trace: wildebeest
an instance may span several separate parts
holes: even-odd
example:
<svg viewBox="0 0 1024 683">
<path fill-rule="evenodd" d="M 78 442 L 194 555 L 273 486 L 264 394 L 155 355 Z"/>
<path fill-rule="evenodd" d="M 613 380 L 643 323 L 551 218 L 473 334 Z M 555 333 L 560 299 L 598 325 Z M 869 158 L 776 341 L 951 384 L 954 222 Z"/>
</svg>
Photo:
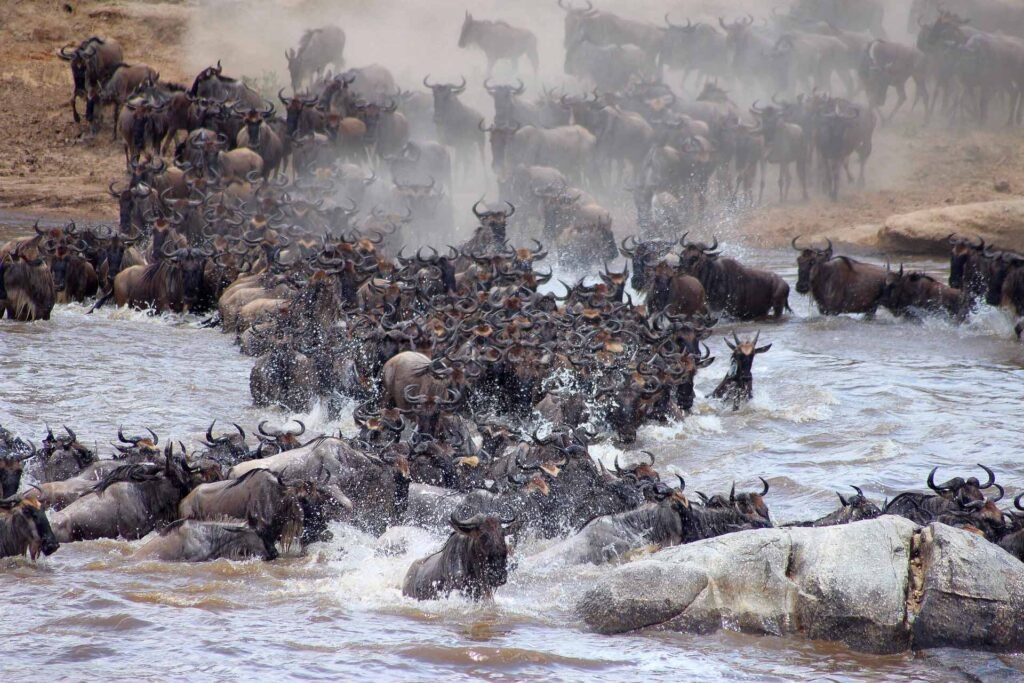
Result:
<svg viewBox="0 0 1024 683">
<path fill-rule="evenodd" d="M 661 49 L 664 38 L 665 30 L 655 25 L 618 16 L 612 13 L 595 10 L 590 0 L 586 0 L 586 8 L 576 7 L 558 0 L 558 4 L 566 13 L 564 25 L 564 47 L 568 49 L 575 43 L 585 39 L 599 46 L 635 46 L 643 53 L 645 62 L 653 65 Z"/>
<path fill-rule="evenodd" d="M 985 240 L 979 237 L 976 242 L 968 238 L 956 236 L 954 232 L 948 236 L 948 241 L 951 245 L 949 286 L 963 291 L 965 296 L 971 301 L 985 296 L 988 286 L 990 266 L 990 260 L 985 254 Z"/>
<path fill-rule="evenodd" d="M 921 272 L 913 272 L 905 273 L 901 263 L 898 273 L 888 275 L 880 303 L 896 316 L 935 313 L 943 314 L 953 319 L 960 319 L 964 311 L 964 300 L 960 290 L 952 288 Z"/>
<path fill-rule="evenodd" d="M 1000 252 L 996 253 L 986 252 L 989 262 L 989 275 L 988 284 L 985 296 L 986 303 L 993 306 L 1004 306 L 1009 308 L 1017 315 L 1024 313 L 1024 256 L 1010 252 Z"/>
<path fill-rule="evenodd" d="M 686 25 L 673 24 L 666 12 L 665 21 L 667 28 L 659 58 L 659 65 L 683 69 L 683 83 L 691 71 L 703 76 L 715 78 L 728 75 L 729 67 L 729 55 L 725 35 L 710 25 L 699 22 L 695 24 L 688 19 Z"/>
<path fill-rule="evenodd" d="M 424 86 L 432 90 L 434 105 L 433 117 L 436 127 L 439 142 L 455 149 L 457 163 L 462 166 L 463 174 L 468 174 L 471 161 L 476 151 L 479 155 L 481 166 L 483 166 L 485 157 L 485 138 L 478 126 L 483 117 L 478 112 L 459 101 L 458 96 L 465 91 L 466 82 L 463 77 L 460 84 L 429 84 L 429 73 L 423 80 Z"/>
<path fill-rule="evenodd" d="M 980 481 L 975 477 L 964 478 L 956 477 L 939 484 L 935 483 L 934 477 L 938 467 L 932 469 L 927 479 L 927 485 L 935 494 L 907 492 L 899 494 L 884 507 L 883 514 L 896 514 L 907 518 L 920 524 L 930 523 L 936 517 L 942 514 L 964 510 L 969 506 L 984 502 L 986 497 L 983 491 L 996 485 L 994 472 L 989 468 L 981 464 L 977 465 L 986 472 L 987 478 L 985 482 Z"/>
<path fill-rule="evenodd" d="M 97 460 L 96 454 L 79 442 L 74 431 L 64 425 L 66 436 L 55 436 L 51 430 L 47 429 L 47 435 L 42 442 L 42 447 L 33 457 L 28 469 L 29 474 L 39 483 L 43 483 L 64 480 L 78 475 Z"/>
<path fill-rule="evenodd" d="M 497 517 L 478 514 L 466 519 L 460 519 L 453 513 L 450 522 L 454 530 L 442 549 L 431 555 L 417 560 L 410 566 L 403 583 L 403 595 L 420 600 L 434 599 L 446 596 L 453 591 L 458 591 L 473 599 L 490 598 L 495 589 L 505 584 L 507 580 L 508 550 L 505 540 L 506 533 L 515 520 L 502 520 Z"/>
<path fill-rule="evenodd" d="M 342 29 L 333 25 L 304 31 L 297 50 L 290 48 L 285 52 L 293 91 L 297 94 L 309 78 L 319 78 L 328 65 L 333 65 L 337 70 L 344 66 L 344 50 L 346 43 L 346 35 Z"/>
<path fill-rule="evenodd" d="M 818 122 L 815 139 L 817 149 L 823 174 L 822 182 L 831 199 L 837 202 L 840 170 L 845 169 L 848 180 L 853 183 L 853 177 L 849 169 L 849 158 L 855 151 L 858 155 L 859 171 L 857 179 L 858 186 L 863 187 L 865 182 L 865 167 L 873 147 L 873 136 L 876 123 L 876 115 L 872 109 L 852 106 L 844 101 L 829 99 L 818 113 Z"/>
<path fill-rule="evenodd" d="M 99 88 L 103 86 L 123 60 L 122 48 L 117 41 L 93 36 L 81 42 L 77 47 L 72 44 L 62 47 L 58 52 L 59 58 L 70 62 L 74 86 L 73 93 L 70 102 L 75 123 L 79 123 L 81 119 L 77 109 L 76 101 L 78 97 L 87 98 L 90 88 Z"/>
<path fill-rule="evenodd" d="M 87 120 L 94 124 L 94 133 L 100 118 L 100 113 L 96 108 L 109 103 L 112 107 L 112 117 L 113 123 L 111 135 L 112 140 L 117 140 L 118 125 L 121 115 L 121 108 L 125 105 L 132 93 L 146 83 L 155 83 L 159 78 L 159 74 L 149 66 L 142 64 L 129 65 L 121 64 L 101 88 L 91 92 L 87 105 Z"/>
<path fill-rule="evenodd" d="M 583 36 L 567 48 L 564 64 L 565 73 L 590 81 L 599 89 L 607 91 L 618 91 L 624 89 L 633 77 L 649 75 L 652 69 L 648 56 L 644 51 L 634 45 L 594 45 Z"/>
<path fill-rule="evenodd" d="M 520 166 L 548 166 L 559 170 L 575 183 L 582 184 L 585 174 L 592 171 L 590 163 L 596 146 L 596 137 L 582 126 L 572 125 L 548 129 L 526 126 L 511 128 L 493 127 L 486 129 L 490 134 L 493 163 L 498 172 L 508 172 Z"/>
<path fill-rule="evenodd" d="M 244 126 L 239 132 L 236 139 L 237 148 L 248 148 L 256 152 L 262 160 L 262 173 L 264 178 L 269 178 L 278 168 L 282 162 L 284 155 L 284 143 L 267 120 L 272 116 L 274 108 L 271 103 L 263 111 L 249 110 L 243 117 Z"/>
<path fill-rule="evenodd" d="M 82 249 L 74 245 L 70 246 L 59 245 L 52 253 L 49 265 L 54 284 L 57 303 L 82 302 L 96 294 L 99 286 L 99 282 L 95 269 L 82 253 Z"/>
<path fill-rule="evenodd" d="M 807 22 L 823 21 L 842 29 L 857 31 L 869 31 L 880 39 L 885 37 L 884 21 L 886 4 L 883 0 L 794 0 L 789 12 L 792 17 Z"/>
<path fill-rule="evenodd" d="M 520 58 L 525 57 L 530 63 L 535 76 L 538 72 L 539 66 L 536 37 L 531 31 L 514 27 L 503 21 L 475 20 L 467 9 L 457 45 L 462 49 L 474 44 L 483 51 L 487 60 L 487 75 L 490 76 L 496 63 L 500 60 L 508 60 L 516 67 Z"/>
<path fill-rule="evenodd" d="M 861 489 L 856 486 L 850 486 L 857 492 L 854 496 L 847 498 L 837 492 L 841 504 L 840 508 L 816 520 L 786 525 L 791 526 L 820 527 L 840 525 L 868 519 L 873 519 L 881 515 L 881 509 L 866 497 Z"/>
<path fill-rule="evenodd" d="M 700 243 L 685 243 L 681 257 L 681 270 L 699 280 L 705 291 L 709 308 L 713 311 L 721 311 L 740 320 L 763 318 L 771 314 L 778 319 L 788 308 L 789 285 L 775 273 L 748 267 L 731 258 L 722 258 L 717 251 L 718 244 L 717 237 L 710 247 Z"/>
<path fill-rule="evenodd" d="M 766 182 L 766 174 L 763 169 L 764 163 L 780 165 L 778 181 L 780 201 L 787 201 L 789 194 L 789 190 L 792 180 L 790 172 L 791 165 L 795 165 L 797 176 L 800 182 L 803 199 L 808 199 L 806 177 L 808 161 L 809 141 L 808 133 L 800 125 L 783 121 L 781 109 L 770 105 L 759 108 L 756 100 L 749 111 L 757 118 L 758 126 L 752 133 L 761 137 L 765 143 L 758 202 L 762 201 Z"/>
<path fill-rule="evenodd" d="M 797 293 L 810 294 L 822 315 L 835 315 L 845 313 L 859 313 L 874 314 L 880 302 L 888 276 L 884 268 L 876 265 L 864 263 L 844 256 L 833 257 L 833 247 L 830 239 L 825 249 L 810 247 L 801 248 L 797 246 L 798 235 L 791 242 L 793 248 L 799 252 L 797 259 L 798 270 Z"/>
<path fill-rule="evenodd" d="M 928 66 L 926 56 L 916 48 L 882 40 L 875 40 L 866 47 L 858 67 L 858 74 L 871 106 L 879 110 L 885 103 L 889 87 L 896 88 L 898 100 L 888 115 L 883 117 L 883 121 L 891 120 L 904 104 L 907 98 L 905 86 L 908 80 L 913 79 L 915 86 L 915 96 L 912 108 L 921 99 L 927 107 L 929 100 L 926 78 Z"/>
<path fill-rule="evenodd" d="M 262 536 L 272 539 L 272 543 L 280 539 L 286 548 L 292 540 L 300 539 L 303 545 L 323 539 L 327 522 L 339 518 L 339 512 L 344 509 L 351 510 L 352 503 L 337 487 L 328 487 L 321 492 L 320 485 L 311 482 L 286 484 L 279 474 L 259 468 L 248 471 L 239 478 L 198 485 L 179 504 L 178 511 L 181 518 L 204 520 L 215 520 L 229 518 L 248 521 Z"/>
<path fill-rule="evenodd" d="M 56 293 L 52 274 L 38 248 L 21 244 L 8 255 L 0 258 L 0 300 L 8 318 L 21 321 L 49 320 L 56 298 Z"/>
<path fill-rule="evenodd" d="M 183 455 L 173 455 L 170 444 L 165 452 L 166 463 L 162 465 L 148 463 L 123 465 L 109 474 L 89 493 L 76 500 L 67 507 L 53 515 L 52 520 L 55 536 L 64 542 L 122 537 L 127 540 L 137 539 L 177 518 L 178 503 L 188 491 L 191 484 L 187 465 Z"/>
<path fill-rule="evenodd" d="M 207 297 L 208 292 L 204 278 L 207 259 L 212 255 L 212 251 L 195 248 L 184 248 L 171 251 L 166 249 L 162 260 L 147 266 L 133 266 L 124 270 L 115 277 L 113 292 L 116 305 L 121 306 L 127 305 L 142 308 L 152 308 L 158 312 L 171 311 L 180 313 L 185 311 L 202 312 L 213 304 Z"/>
<path fill-rule="evenodd" d="M 223 68 L 219 59 L 217 65 L 205 68 L 196 76 L 188 93 L 193 98 L 202 97 L 223 102 L 232 102 L 238 109 L 260 109 L 263 105 L 263 98 L 259 93 L 238 79 L 222 75 Z"/>
<path fill-rule="evenodd" d="M 200 521 L 192 519 L 180 519 L 168 525 L 159 531 L 157 536 L 146 543 L 133 554 L 133 559 L 188 562 L 202 562 L 220 559 L 239 560 L 258 558 L 269 561 L 278 557 L 273 537 L 249 525 L 223 521 Z"/>
<path fill-rule="evenodd" d="M 36 560 L 40 553 L 47 556 L 53 554 L 59 547 L 59 543 L 40 504 L 37 499 L 12 495 L 0 498 L 0 558 L 25 555 L 27 552 L 32 560 Z"/>
<path fill-rule="evenodd" d="M 725 342 L 732 352 L 730 367 L 722 381 L 711 394 L 715 398 L 732 401 L 734 410 L 738 410 L 740 404 L 752 398 L 752 364 L 756 354 L 767 352 L 773 344 L 757 347 L 760 332 L 751 340 L 740 340 L 734 331 L 732 343 L 726 337 Z"/>
</svg>

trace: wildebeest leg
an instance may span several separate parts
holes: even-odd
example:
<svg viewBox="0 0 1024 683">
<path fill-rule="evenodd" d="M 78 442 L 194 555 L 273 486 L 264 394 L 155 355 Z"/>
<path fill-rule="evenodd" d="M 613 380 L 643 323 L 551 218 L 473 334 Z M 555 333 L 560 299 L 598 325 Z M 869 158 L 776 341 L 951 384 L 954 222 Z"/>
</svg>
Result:
<svg viewBox="0 0 1024 683">
<path fill-rule="evenodd" d="M 894 85 L 897 91 L 898 99 L 895 106 L 888 116 L 883 119 L 886 122 L 891 121 L 895 115 L 907 100 L 905 85 L 905 82 L 901 82 Z"/>
<path fill-rule="evenodd" d="M 760 179 L 760 187 L 758 201 L 759 206 L 763 201 L 763 197 L 766 184 L 766 162 L 761 160 L 760 165 L 761 174 Z"/>
<path fill-rule="evenodd" d="M 78 94 L 76 91 L 72 96 L 70 100 L 70 104 L 72 109 L 73 115 L 73 119 L 75 123 L 81 123 L 81 118 L 77 109 L 77 104 Z"/>
<path fill-rule="evenodd" d="M 113 113 L 112 140 L 116 141 L 117 137 L 117 123 L 119 119 L 120 109 L 121 111 L 121 104 L 119 100 L 115 100 L 113 104 Z"/>
<path fill-rule="evenodd" d="M 787 199 L 790 181 L 789 164 L 787 163 L 781 163 L 779 169 L 778 183 L 779 191 L 779 197 L 780 203 L 784 203 Z"/>
<path fill-rule="evenodd" d="M 801 187 L 803 201 L 808 201 L 809 197 L 807 189 L 807 167 L 806 154 L 797 160 L 796 165 L 797 174 Z"/>
</svg>

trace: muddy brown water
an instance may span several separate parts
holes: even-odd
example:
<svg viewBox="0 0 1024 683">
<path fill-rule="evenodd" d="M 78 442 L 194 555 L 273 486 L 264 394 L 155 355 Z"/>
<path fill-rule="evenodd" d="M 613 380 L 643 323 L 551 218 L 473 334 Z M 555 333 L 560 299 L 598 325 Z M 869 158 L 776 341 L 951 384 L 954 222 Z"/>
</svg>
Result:
<svg viewBox="0 0 1024 683">
<path fill-rule="evenodd" d="M 607 637 L 586 632 L 569 607 L 601 568 L 581 568 L 554 579 L 513 576 L 491 604 L 472 604 L 459 597 L 420 604 L 401 598 L 400 582 L 410 561 L 434 550 L 443 538 L 424 533 L 399 557 L 377 557 L 373 539 L 338 524 L 333 542 L 313 547 L 307 556 L 262 563 L 175 564 L 133 561 L 129 555 L 138 544 L 107 540 L 67 545 L 36 564 L 21 559 L 0 561 L 0 640 L 5 644 L 0 669 L 5 678 L 37 671 L 53 679 L 235 680 L 247 678 L 370 680 L 716 680 L 948 681 L 956 679 L 946 660 L 910 655 L 883 657 L 861 655 L 835 645 L 723 632 L 704 636 L 656 633 Z M 684 474 L 688 490 L 717 492 L 758 486 L 758 474 L 769 479 L 771 512 L 778 522 L 816 516 L 834 509 L 836 493 L 858 484 L 878 503 L 901 490 L 922 488 L 929 468 L 940 464 L 940 477 L 978 473 L 974 462 L 992 466 L 1010 495 L 1024 487 L 1020 387 L 1024 378 L 1024 348 L 1012 340 L 1012 322 L 1001 312 L 984 308 L 960 328 L 941 321 L 910 323 L 887 316 L 822 318 L 795 291 L 790 298 L 795 311 L 782 322 L 735 326 L 741 333 L 758 329 L 773 348 L 754 362 L 754 400 L 738 412 L 702 397 L 682 424 L 647 426 L 628 450 L 606 442 L 592 449 L 607 464 L 640 448 L 655 452 L 661 471 Z M 195 439 L 214 417 L 252 426 L 265 417 L 278 424 L 293 415 L 252 408 L 247 387 L 251 360 L 240 355 L 229 336 L 197 327 L 197 319 L 108 309 L 89 316 L 81 306 L 59 306 L 49 323 L 23 324 L 0 320 L 0 424 L 39 441 L 45 424 L 71 426 L 83 441 L 106 453 L 120 423 L 132 434 L 150 426 L 163 438 Z M 1019 656 L 953 655 L 960 666 L 1004 674 L 1024 665 Z M 698 393 L 707 396 L 726 370 L 728 352 L 719 333 L 709 341 L 718 360 L 697 380 Z M 740 251 L 745 260 L 774 269 L 795 282 L 793 253 Z M 316 410 L 302 417 L 315 432 L 351 427 L 350 415 L 329 422 Z M 518 549 L 525 556 L 543 546 L 530 541 Z M 917 265 L 942 273 L 944 264 L 924 262 Z"/>
</svg>

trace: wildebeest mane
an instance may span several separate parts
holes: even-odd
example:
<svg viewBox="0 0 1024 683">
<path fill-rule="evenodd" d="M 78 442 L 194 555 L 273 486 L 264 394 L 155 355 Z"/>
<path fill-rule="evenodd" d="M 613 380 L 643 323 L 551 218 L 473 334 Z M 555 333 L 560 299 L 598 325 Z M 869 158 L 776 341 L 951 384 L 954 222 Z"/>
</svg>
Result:
<svg viewBox="0 0 1024 683">
<path fill-rule="evenodd" d="M 164 468 L 159 465 L 147 463 L 122 465 L 111 472 L 93 487 L 93 491 L 98 493 L 102 492 L 115 483 L 126 482 L 141 483 L 157 479 Z"/>
</svg>

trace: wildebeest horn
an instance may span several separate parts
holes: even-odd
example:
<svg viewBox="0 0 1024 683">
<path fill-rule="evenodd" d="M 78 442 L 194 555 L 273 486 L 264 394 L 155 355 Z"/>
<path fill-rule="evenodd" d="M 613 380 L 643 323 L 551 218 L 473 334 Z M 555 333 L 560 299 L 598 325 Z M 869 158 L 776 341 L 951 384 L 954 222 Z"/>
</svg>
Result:
<svg viewBox="0 0 1024 683">
<path fill-rule="evenodd" d="M 72 442 L 77 442 L 77 437 L 75 433 L 66 425 L 62 425 L 68 434 L 68 435 Z"/>
<path fill-rule="evenodd" d="M 994 503 L 1000 501 L 1004 497 L 1005 493 L 1005 489 L 1000 485 L 996 483 L 993 483 L 993 486 L 998 490 L 999 494 L 996 498 L 986 498 L 987 502 L 991 502 Z"/>
<path fill-rule="evenodd" d="M 428 81 L 429 79 L 429 73 L 424 77 L 423 81 L 423 85 L 429 89 L 431 89 L 435 86 L 430 85 Z"/>
<path fill-rule="evenodd" d="M 511 203 L 506 200 L 505 203 L 509 208 L 509 211 L 505 214 L 507 219 L 516 213 L 516 207 Z"/>
<path fill-rule="evenodd" d="M 994 485 L 995 481 L 995 476 L 992 470 L 984 465 L 978 463 L 978 466 L 986 472 L 988 476 L 986 483 L 978 485 L 980 488 L 985 489 L 990 487 Z"/>
<path fill-rule="evenodd" d="M 713 244 L 709 247 L 703 251 L 706 253 L 713 252 L 717 249 L 719 243 L 716 236 L 713 236 Z"/>
<path fill-rule="evenodd" d="M 486 518 L 482 513 L 478 513 L 465 520 L 459 519 L 456 512 L 452 512 L 450 519 L 450 524 L 457 530 L 464 533 L 469 533 L 473 531 L 478 530 Z"/>
<path fill-rule="evenodd" d="M 769 489 L 769 485 L 767 481 L 762 477 L 759 477 L 763 484 L 763 491 L 759 494 L 762 496 L 766 495 L 768 493 Z"/>
<path fill-rule="evenodd" d="M 273 437 L 277 434 L 269 433 L 264 429 L 264 425 L 267 424 L 268 420 L 262 420 L 258 425 L 258 430 L 261 435 L 269 437 Z"/>
<path fill-rule="evenodd" d="M 793 249 L 798 251 L 802 251 L 797 245 L 797 240 L 799 239 L 800 235 L 796 235 L 791 241 L 791 245 Z"/>
<path fill-rule="evenodd" d="M 851 484 L 851 488 L 858 492 L 856 493 L 862 497 L 864 497 L 863 491 L 862 491 L 860 487 Z"/>
<path fill-rule="evenodd" d="M 123 443 L 132 444 L 134 445 L 135 442 L 127 438 L 123 434 L 123 425 L 119 427 L 117 434 L 119 441 Z"/>
<path fill-rule="evenodd" d="M 677 474 L 675 475 L 679 481 L 679 490 L 681 491 L 685 490 L 685 481 L 684 479 L 681 475 Z"/>
<path fill-rule="evenodd" d="M 935 466 L 931 471 L 927 479 L 927 484 L 930 489 L 937 492 L 937 493 L 941 493 L 941 491 L 936 485 L 934 481 L 934 476 L 939 467 Z"/>
<path fill-rule="evenodd" d="M 650 461 L 649 466 L 653 467 L 655 463 L 655 458 L 654 454 L 648 451 L 640 451 L 645 455 L 647 455 L 650 459 Z"/>
<path fill-rule="evenodd" d="M 484 214 L 477 211 L 477 207 L 483 200 L 482 198 L 476 201 L 472 207 L 472 211 L 477 218 L 481 218 Z"/>
</svg>

